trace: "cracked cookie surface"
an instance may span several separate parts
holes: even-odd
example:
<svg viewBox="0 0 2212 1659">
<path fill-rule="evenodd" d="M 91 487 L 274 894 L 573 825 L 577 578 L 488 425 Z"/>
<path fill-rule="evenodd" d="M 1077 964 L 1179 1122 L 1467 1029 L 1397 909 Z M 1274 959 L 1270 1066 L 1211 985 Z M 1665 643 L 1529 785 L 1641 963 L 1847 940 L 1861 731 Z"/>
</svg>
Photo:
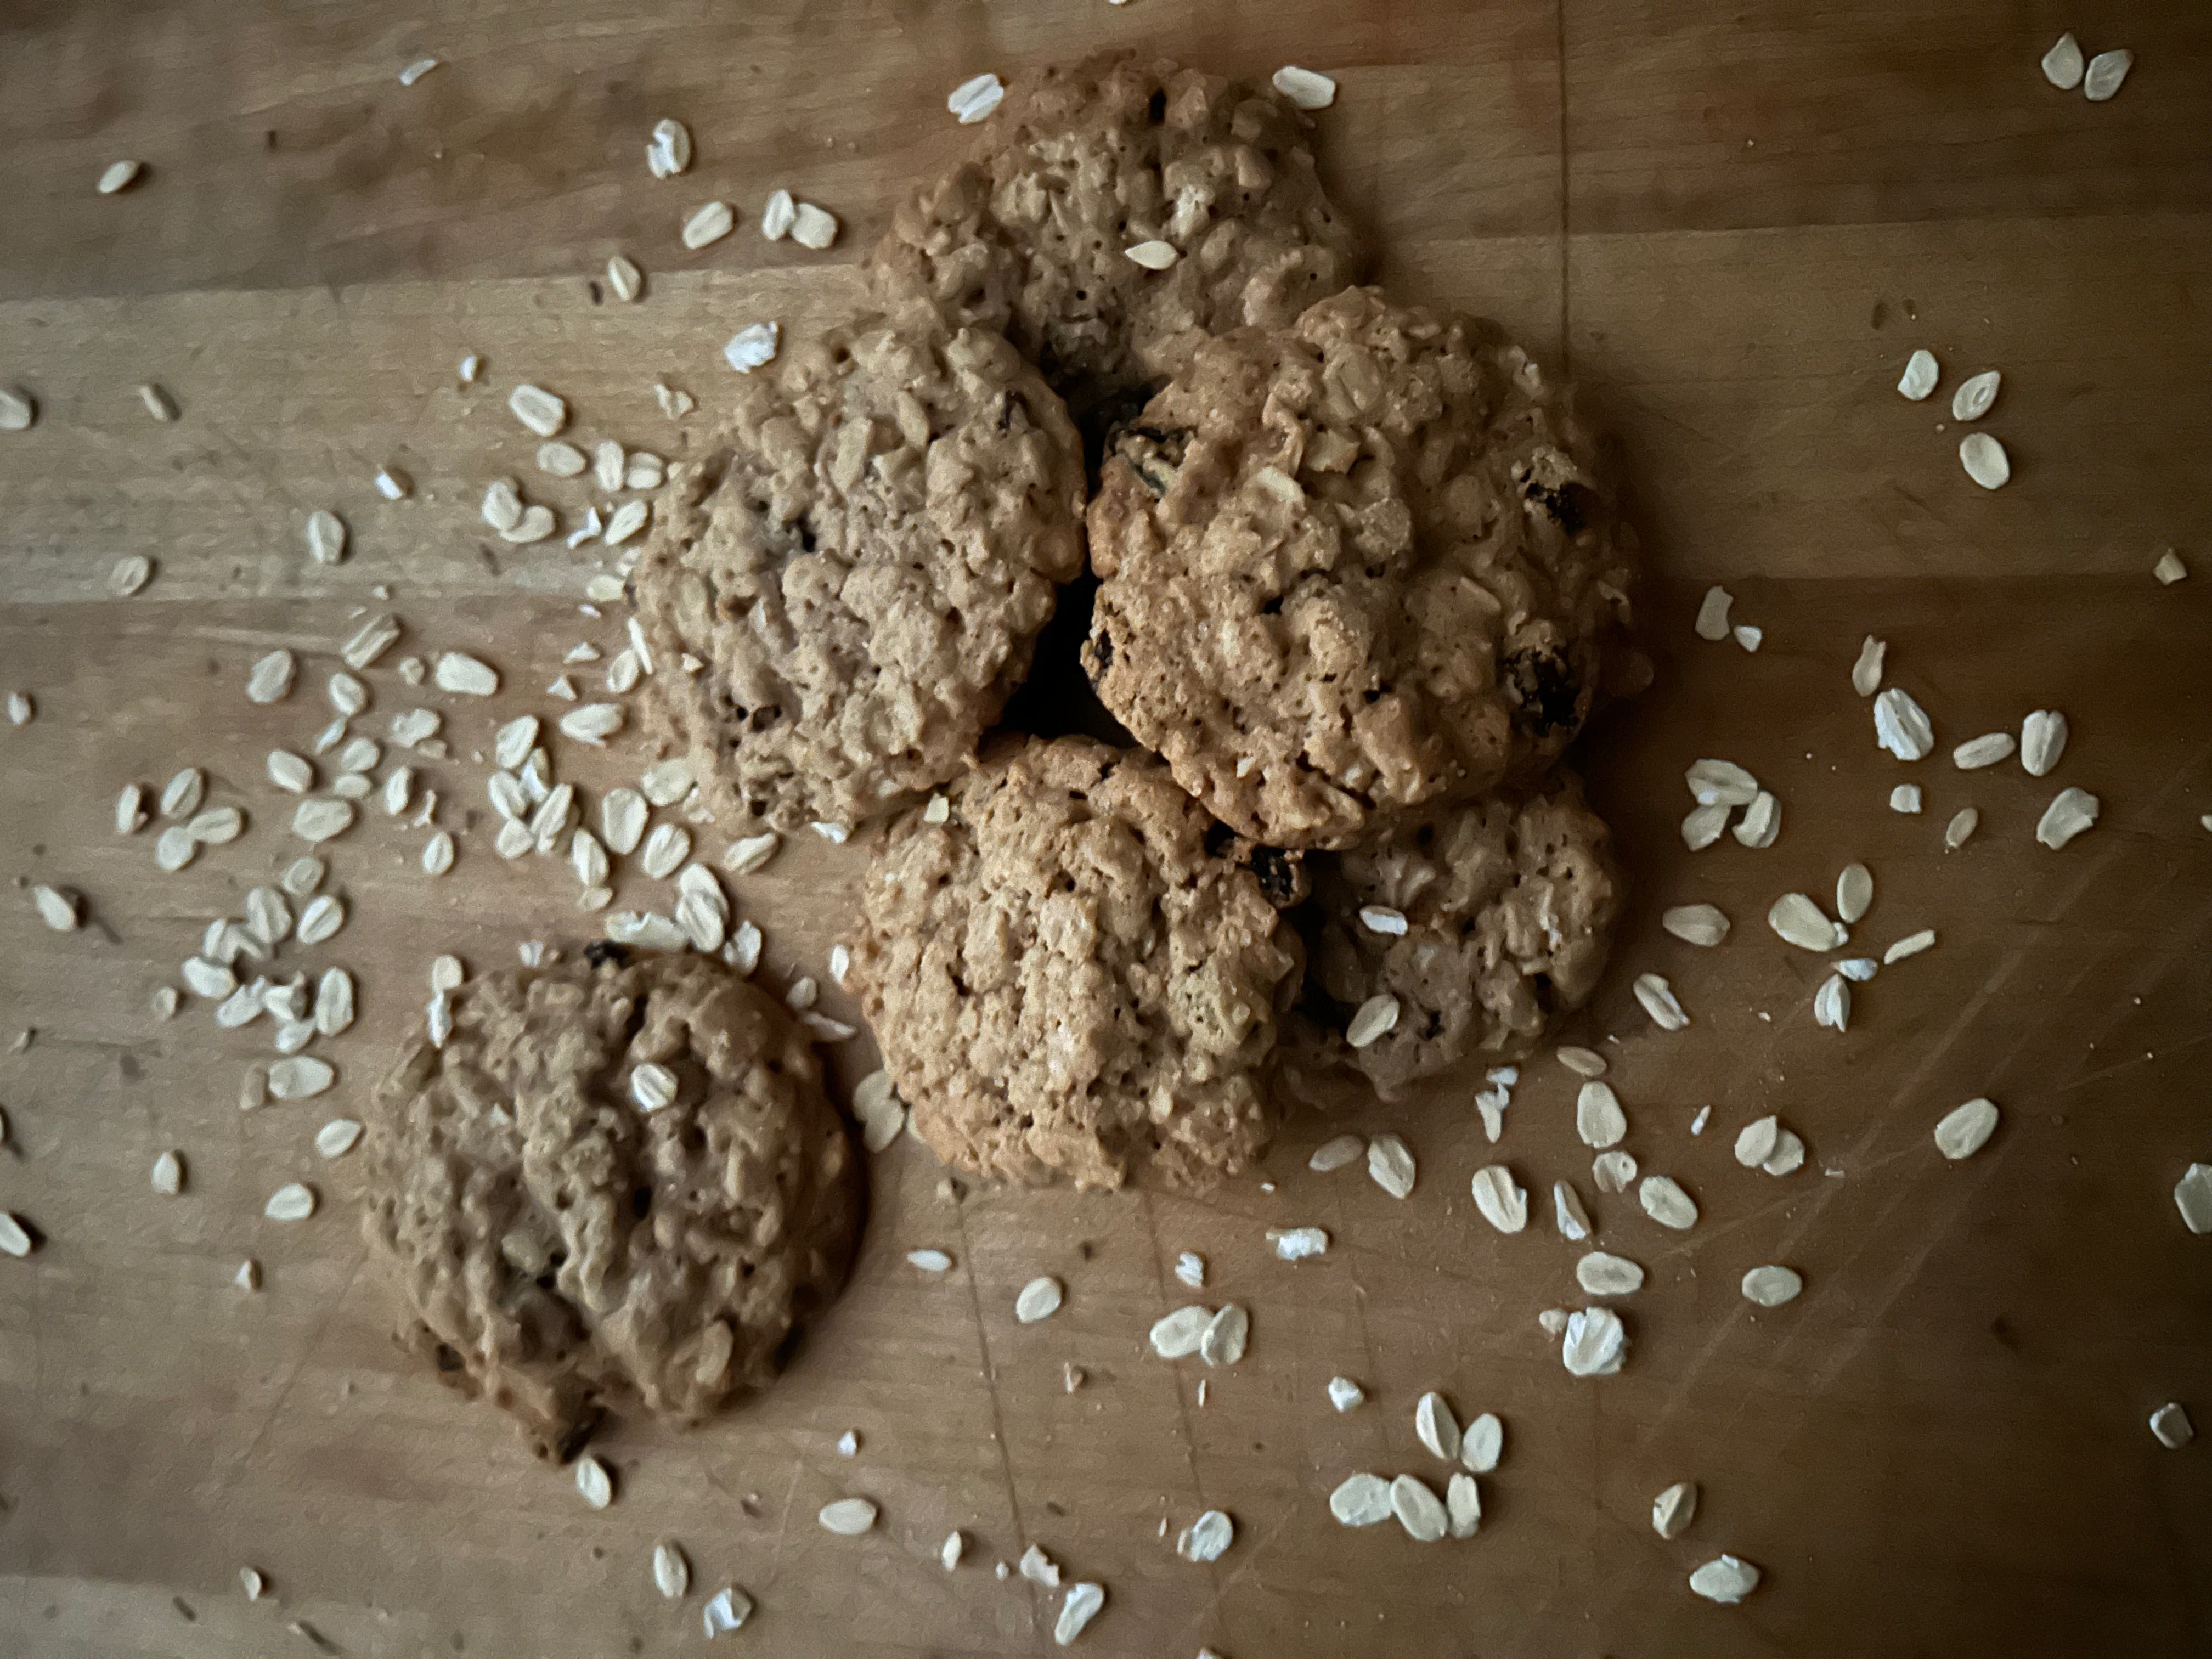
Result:
<svg viewBox="0 0 2212 1659">
<path fill-rule="evenodd" d="M 468 1395 L 485 1396 L 514 1415 L 541 1455 L 566 1459 L 587 1439 L 606 1401 L 635 1399 L 654 1413 L 687 1422 L 771 1381 L 799 1323 L 834 1299 L 850 1267 L 861 1218 L 863 1170 L 842 1118 L 822 1092 L 820 1066 L 805 1032 L 773 998 L 700 957 L 636 956 L 600 945 L 588 960 L 489 975 L 452 992 L 453 1028 L 441 1048 L 418 1036 L 377 1093 L 366 1140 L 367 1233 L 396 1268 L 412 1312 L 401 1340 Z M 639 1066 L 663 1066 L 675 1086 L 671 1103 L 646 1112 L 632 1091 Z"/>
<path fill-rule="evenodd" d="M 1367 848 L 1314 859 L 1314 930 L 1306 992 L 1288 1048 L 1292 1062 L 1307 1070 L 1342 1063 L 1362 1072 L 1385 1098 L 1468 1060 L 1496 1064 L 1532 1053 L 1564 1013 L 1583 1006 L 1603 974 L 1621 896 L 1607 825 L 1584 804 L 1579 783 L 1569 775 L 1532 794 L 1496 794 L 1448 809 Z M 1352 1049 L 1343 1036 L 1352 1012 L 1369 999 L 1387 994 L 1400 1004 L 1395 1024 L 1364 1048 Z M 1371 907 L 1383 913 L 1372 926 L 1360 914 Z M 1392 915 L 1404 919 L 1403 934 L 1392 933 Z"/>
</svg>

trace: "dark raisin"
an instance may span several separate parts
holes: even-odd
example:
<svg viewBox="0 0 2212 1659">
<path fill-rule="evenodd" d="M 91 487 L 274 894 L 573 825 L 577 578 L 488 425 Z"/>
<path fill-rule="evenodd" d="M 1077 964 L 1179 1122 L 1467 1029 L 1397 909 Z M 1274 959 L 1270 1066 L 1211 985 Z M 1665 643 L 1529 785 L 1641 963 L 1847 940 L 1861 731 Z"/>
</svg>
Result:
<svg viewBox="0 0 2212 1659">
<path fill-rule="evenodd" d="M 1574 726 L 1579 715 L 1579 688 L 1570 665 L 1553 653 L 1530 650 L 1511 653 L 1505 660 L 1506 684 L 1516 702 L 1515 722 L 1524 731 L 1539 735 Z"/>
<path fill-rule="evenodd" d="M 603 939 L 593 941 L 585 946 L 583 954 L 587 963 L 594 969 L 624 965 L 629 957 L 626 946 L 616 942 Z"/>
<path fill-rule="evenodd" d="M 1247 863 L 1269 902 L 1279 907 L 1297 901 L 1303 887 L 1301 861 L 1297 855 L 1279 848 L 1261 845 L 1251 848 Z"/>
<path fill-rule="evenodd" d="M 1586 491 L 1583 486 L 1571 482 L 1554 489 L 1532 480 L 1525 488 L 1526 498 L 1539 506 L 1570 536 L 1580 533 L 1587 523 Z"/>
</svg>

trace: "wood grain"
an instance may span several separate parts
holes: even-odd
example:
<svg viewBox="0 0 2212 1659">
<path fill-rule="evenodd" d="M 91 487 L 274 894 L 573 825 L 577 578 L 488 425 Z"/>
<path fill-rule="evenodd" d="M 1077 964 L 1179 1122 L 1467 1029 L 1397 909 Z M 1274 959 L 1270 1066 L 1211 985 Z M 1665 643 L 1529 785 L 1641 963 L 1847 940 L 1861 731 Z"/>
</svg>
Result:
<svg viewBox="0 0 2212 1659">
<path fill-rule="evenodd" d="M 0 1649 L 46 1656 L 675 1653 L 697 1643 L 702 1595 L 742 1584 L 761 1605 L 732 1648 L 805 1658 L 1044 1655 L 1054 1601 L 991 1565 L 1034 1543 L 1109 1588 L 1079 1652 L 1334 1656 L 2194 1652 L 2212 1641 L 2212 1486 L 2143 1425 L 2164 1400 L 2212 1425 L 2212 1267 L 2168 1194 L 2205 1158 L 2204 1011 L 2212 994 L 2212 581 L 2200 434 L 2212 424 L 2211 33 L 2200 9 L 1752 3 L 1723 15 L 1665 0 L 1023 8 L 841 1 L 635 9 L 567 0 L 392 14 L 337 1 L 311 8 L 33 0 L 0 17 L 0 380 L 37 398 L 39 423 L 0 437 L 0 690 L 30 690 L 37 719 L 0 732 L 0 874 L 82 889 L 84 931 L 49 933 L 13 885 L 0 892 L 0 1202 L 43 1237 L 28 1262 L 0 1261 Z M 1615 824 L 1635 884 L 1615 970 L 1574 1034 L 1612 1054 L 1645 1169 L 1675 1175 L 1705 1218 L 1685 1237 L 1651 1226 L 1627 1198 L 1596 1197 L 1573 1137 L 1573 1079 L 1548 1060 L 1526 1067 L 1503 1140 L 1486 1143 L 1470 1079 L 1295 1120 L 1255 1181 L 1204 1198 L 973 1192 L 902 1142 L 875 1161 L 873 1218 L 851 1291 L 763 1401 L 688 1434 L 626 1421 L 602 1448 L 620 1496 L 591 1512 L 495 1416 L 401 1361 L 390 1291 L 364 1266 L 345 1165 L 309 1141 L 327 1115 L 362 1103 L 444 950 L 481 969 L 590 935 L 566 869 L 491 848 L 481 766 L 500 720 L 562 707 L 543 691 L 577 641 L 621 642 L 575 606 L 597 557 L 558 544 L 517 550 L 486 536 L 477 500 L 491 476 L 579 510 L 585 493 L 538 476 L 505 391 L 523 378 L 570 398 L 584 437 L 682 457 L 708 426 L 738 323 L 805 331 L 860 304 L 859 256 L 909 186 L 966 137 L 943 94 L 968 74 L 1135 45 L 1263 76 L 1285 61 L 1337 73 L 1323 166 L 1394 292 L 1501 318 L 1566 364 L 1620 435 L 1655 566 L 1641 608 L 1659 679 L 1586 745 L 1595 799 Z M 370 676 L 380 735 L 397 711 L 446 712 L 456 759 L 424 764 L 460 861 L 441 882 L 413 862 L 425 834 L 372 811 L 331 854 L 353 920 L 298 961 L 358 974 L 362 1016 L 327 1100 L 240 1112 L 256 1031 L 147 1000 L 218 915 L 297 852 L 264 754 L 329 718 L 322 681 L 368 607 L 390 608 L 409 636 Z M 1501 1238 L 1466 1197 L 1469 1176 L 1499 1159 L 1534 1191 L 1576 1180 L 1610 1247 L 1650 1270 L 1622 1375 L 1575 1382 L 1535 1316 L 1578 1299 L 1576 1252 L 1544 1226 Z M 1352 1469 L 1441 1470 L 1414 1439 L 1413 1401 L 1443 1389 L 1464 1415 L 1494 1410 L 1509 1426 L 1466 1543 L 1414 1547 L 1394 1526 L 1348 1533 L 1325 1510 Z M 1814 960 L 1769 934 L 1771 897 L 1863 859 L 1876 873 L 1873 949 L 1925 925 L 1937 948 L 1859 988 L 1850 1030 L 1813 1028 Z M 798 843 L 739 885 L 771 942 L 764 975 L 820 974 L 866 850 Z M 167 878 L 109 822 L 125 783 L 201 765 L 252 821 L 242 842 Z M 1242 1366 L 1208 1376 L 1146 1351 L 1149 1322 L 1188 1293 L 1170 1269 L 1180 1250 L 1255 1312 Z M 1780 843 L 1685 853 L 1680 771 L 1721 754 L 1781 794 Z M 1875 750 L 1847 673 L 1864 634 L 1935 715 L 1940 757 L 1912 769 Z M 2000 367 L 2015 480 L 1988 495 L 1960 472 L 1947 397 L 1960 374 Z M 778 185 L 836 211 L 825 256 L 750 230 L 688 255 L 675 227 L 714 196 L 752 216 Z M 2045 781 L 1940 758 L 1966 737 L 2057 707 L 2074 720 L 2064 764 Z M 1355 1170 L 1304 1168 L 1342 1127 L 1403 1133 L 1420 1184 L 1394 1204 Z M 2138 62 L 2111 104 L 2044 85 L 2035 60 L 2062 27 Z M 392 665 L 405 653 L 471 650 L 501 667 L 490 708 L 410 690 Z M 1735 1130 L 1778 1112 L 1812 1149 L 1786 1181 L 1735 1168 Z M 1716 1608 L 1686 1590 L 1691 1567 L 1723 1549 L 1759 1562 L 1766 1583 L 1744 1607 Z M 2003 1126 L 1959 1166 L 1935 1154 L 1936 1117 L 1969 1096 L 1998 1099 Z M 2062 784 L 2104 802 L 2099 827 L 2063 854 L 2036 847 L 2037 814 Z M 1765 647 L 1751 656 L 1689 628 L 1704 586 L 1724 580 Z M 691 174 L 656 183 L 640 154 L 653 119 L 674 115 L 698 139 Z M 641 757 L 560 745 L 556 769 L 596 799 Z M 1667 974 L 1695 1023 L 1654 1031 L 1627 991 L 1634 973 Z M 1736 924 L 1699 952 L 1657 926 L 1667 905 L 1705 900 Z M 246 666 L 289 646 L 304 671 L 290 701 L 248 704 Z M 1211 1505 L 1239 1535 L 1218 1564 L 1197 1567 L 1173 1534 Z M 309 510 L 341 511 L 355 551 L 333 568 L 307 562 Z M 1747 1304 L 1741 1274 L 1765 1261 L 1805 1273 L 1798 1303 Z M 1672 1544 L 1654 1536 L 1650 1499 L 1694 1479 L 1695 1526 Z M 823 1533 L 822 1503 L 854 1492 L 883 1506 L 860 1540 Z M 1938 353 L 1943 392 L 1922 406 L 1892 390 L 1915 346 Z M 1269 1226 L 1330 1231 L 1327 1256 L 1292 1267 L 1269 1255 Z M 270 1191 L 313 1182 L 322 1212 L 291 1229 L 260 1218 Z M 1066 1283 L 1066 1306 L 1020 1326 L 1012 1303 L 1039 1273 Z M 653 1543 L 678 1540 L 696 1593 L 663 1601 Z M 159 574 L 128 602 L 106 597 L 106 570 L 130 551 Z M 648 274 L 626 307 L 592 283 L 625 252 Z M 185 1191 L 156 1198 L 154 1158 L 183 1151 Z M 93 192 L 119 155 L 148 165 L 138 186 Z M 156 425 L 134 386 L 158 380 L 182 407 Z M 2197 573 L 2171 590 L 2148 575 L 2175 544 Z M 705 406 L 681 422 L 655 405 L 664 380 Z M 1972 803 L 1979 836 L 1942 851 L 1950 814 Z M 865 1039 L 835 1057 L 841 1088 L 872 1063 Z M 1356 1376 L 1370 1401 L 1344 1416 L 1323 1395 Z M 905 1266 L 924 1244 L 957 1268 L 932 1280 Z M 1891 785 L 1911 776 L 1924 813 L 1892 813 Z M 234 1583 L 251 1563 L 275 1596 L 248 1605 Z M 415 88 L 394 75 L 422 52 L 445 60 Z"/>
</svg>

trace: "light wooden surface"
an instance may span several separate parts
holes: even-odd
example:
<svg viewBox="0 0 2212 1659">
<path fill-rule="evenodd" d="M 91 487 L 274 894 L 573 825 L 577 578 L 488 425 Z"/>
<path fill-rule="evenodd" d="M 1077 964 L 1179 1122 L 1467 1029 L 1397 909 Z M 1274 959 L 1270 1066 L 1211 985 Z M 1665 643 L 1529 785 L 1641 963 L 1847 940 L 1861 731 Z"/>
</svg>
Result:
<svg viewBox="0 0 2212 1659">
<path fill-rule="evenodd" d="M 681 1540 L 697 1584 L 744 1586 L 760 1603 L 732 1652 L 917 1657 L 1048 1652 L 1053 1603 L 989 1565 L 1037 1542 L 1111 1598 L 1081 1649 L 1182 1659 L 1295 1656 L 2184 1653 L 2212 1644 L 2212 1483 L 2203 1447 L 2161 1450 L 2145 1414 L 2172 1397 L 2212 1429 L 2212 1245 L 2184 1231 L 2167 1194 L 2192 1159 L 2212 1158 L 2203 1075 L 2212 961 L 2212 24 L 2200 6 L 687 3 L 642 13 L 586 0 L 396 15 L 372 6 L 18 4 L 0 18 L 0 381 L 30 389 L 33 429 L 0 436 L 0 690 L 30 690 L 36 720 L 0 733 L 0 870 L 82 888 L 90 925 L 58 936 L 0 894 L 0 1201 L 45 1238 L 29 1261 L 0 1261 L 0 1647 L 10 1655 L 672 1653 L 699 1642 L 699 1596 L 661 1601 L 649 1573 L 653 1541 Z M 501 865 L 467 752 L 496 720 L 556 708 L 540 690 L 579 638 L 617 642 L 574 608 L 592 562 L 558 547 L 517 550 L 481 533 L 474 507 L 500 471 L 568 508 L 501 405 L 534 378 L 566 393 L 580 428 L 674 456 L 702 427 L 653 404 L 661 377 L 711 400 L 738 322 L 773 315 L 795 332 L 855 301 L 854 264 L 891 203 L 963 139 L 941 106 L 966 76 L 1119 42 L 1263 76 L 1285 61 L 1335 72 L 1342 94 L 1320 120 L 1326 168 L 1397 293 L 1496 314 L 1562 360 L 1626 440 L 1656 566 L 1643 607 L 1660 677 L 1595 736 L 1588 764 L 1638 884 L 1588 1040 L 1614 1039 L 1615 1078 L 1645 1169 L 1675 1174 L 1705 1219 L 1686 1237 L 1594 1198 L 1603 1242 L 1651 1269 L 1625 1373 L 1566 1376 L 1535 1316 L 1573 1302 L 1575 1250 L 1543 1225 L 1501 1238 L 1467 1196 L 1471 1172 L 1501 1158 L 1537 1190 L 1562 1176 L 1593 1198 L 1560 1068 L 1532 1064 L 1502 1143 L 1483 1143 L 1465 1083 L 1344 1121 L 1407 1136 L 1422 1166 L 1409 1200 L 1305 1171 L 1307 1152 L 1340 1125 L 1304 1118 L 1258 1181 L 1205 1200 L 939 1192 L 927 1154 L 904 1143 L 875 1162 L 875 1209 L 851 1291 L 761 1402 L 688 1436 L 631 1421 L 603 1449 L 621 1496 L 586 1509 L 497 1418 L 399 1362 L 389 1291 L 363 1268 L 348 1170 L 313 1158 L 313 1129 L 361 1101 L 425 994 L 428 958 L 509 960 L 518 939 L 576 942 L 573 882 L 550 864 Z M 298 962 L 352 967 L 363 1001 L 329 1100 L 240 1114 L 235 1088 L 266 1029 L 219 1034 L 201 1009 L 165 1025 L 147 999 L 193 946 L 295 852 L 261 758 L 325 719 L 333 647 L 382 582 L 410 636 L 403 649 L 475 650 L 504 672 L 495 712 L 373 678 L 372 721 L 418 702 L 447 708 L 461 758 L 432 768 L 464 846 L 442 883 L 412 860 L 423 835 L 370 814 L 331 860 L 354 919 Z M 1328 1490 L 1352 1470 L 1443 1472 L 1415 1443 L 1413 1405 L 1442 1388 L 1463 1414 L 1498 1410 L 1509 1425 L 1477 1539 L 1416 1547 L 1394 1527 L 1342 1531 Z M 1846 672 L 1863 635 L 1887 640 L 1943 746 L 2052 706 L 2073 720 L 2060 771 L 2041 781 L 1880 755 Z M 1856 857 L 1877 876 L 1862 939 L 1936 927 L 1941 943 L 1863 988 L 1843 1036 L 1814 1029 L 1812 963 L 1761 922 L 1775 895 L 1822 894 Z M 866 853 L 794 847 L 741 895 L 768 930 L 769 973 L 819 972 Z M 190 762 L 253 820 L 246 838 L 174 877 L 110 804 Z M 1251 1356 L 1233 1372 L 1149 1357 L 1143 1333 L 1186 1297 L 1169 1269 L 1194 1249 L 1254 1312 Z M 1779 844 L 1680 849 L 1681 766 L 1701 754 L 1740 761 L 1778 789 Z M 828 256 L 750 231 L 688 255 L 676 227 L 720 195 L 752 217 L 778 185 L 837 211 L 846 233 Z M 1963 477 L 1948 392 L 1962 373 L 2000 366 L 2012 485 L 1990 495 Z M 2035 61 L 2062 27 L 2137 66 L 2113 102 L 2047 87 Z M 1780 1182 L 1737 1170 L 1728 1152 L 1741 1124 L 1778 1110 L 1808 1141 L 1808 1167 Z M 1997 1138 L 1949 1168 L 1929 1136 L 1943 1111 L 1987 1093 L 2003 1105 Z M 1728 1550 L 1766 1571 L 1746 1605 L 1717 1608 L 1684 1585 L 1696 1563 Z M 2061 784 L 2104 801 L 2098 829 L 2060 854 L 2029 832 Z M 1688 630 L 1711 579 L 1736 592 L 1738 618 L 1764 626 L 1765 648 L 1702 644 Z M 1709 899 L 1735 918 L 1725 947 L 1698 952 L 1657 927 L 1662 908 Z M 1668 1037 L 1640 1013 L 1626 983 L 1640 969 L 1670 974 L 1697 1023 Z M 691 124 L 699 161 L 688 177 L 651 180 L 641 143 L 653 118 Z M 1235 1547 L 1212 1568 L 1171 1553 L 1171 1534 L 1205 1507 L 1237 1519 Z M 285 704 L 249 706 L 246 666 L 276 643 L 307 671 Z M 636 750 L 561 747 L 560 775 L 596 791 L 633 773 Z M 328 570 L 306 561 L 301 526 L 318 506 L 338 508 L 355 553 Z M 1782 1261 L 1808 1282 L 1773 1313 L 1744 1303 L 1748 1267 Z M 1692 1531 L 1657 1540 L 1651 1496 L 1677 1479 L 1705 1496 Z M 635 307 L 595 302 L 587 282 L 625 251 L 649 273 Z M 313 1220 L 283 1229 L 259 1217 L 269 1192 L 312 1179 L 325 1195 Z M 1917 408 L 1889 389 L 1914 346 L 1946 368 L 1939 398 Z M 1322 1224 L 1325 1259 L 1291 1267 L 1269 1257 L 1268 1225 Z M 858 1492 L 884 1520 L 858 1541 L 813 1524 L 832 1498 Z M 1054 1319 L 1021 1327 L 1014 1291 L 1051 1272 L 1070 1288 Z M 101 582 L 117 556 L 160 564 L 127 603 Z M 190 1182 L 161 1199 L 148 1170 L 180 1148 Z M 153 380 L 184 410 L 157 427 L 132 389 Z M 419 483 L 387 505 L 369 480 L 387 460 Z M 135 189 L 99 198 L 108 161 L 148 165 Z M 2161 546 L 2197 573 L 2170 591 L 2150 580 Z M 1979 838 L 1941 850 L 1960 805 L 1983 813 Z M 1349 1415 L 1322 1386 L 1347 1373 L 1370 1392 Z M 931 1281 L 905 1251 L 949 1249 L 958 1268 Z M 1891 784 L 1926 787 L 1919 817 L 1887 811 Z M 446 64 L 410 90 L 395 73 L 423 52 Z M 265 1573 L 274 1600 L 249 1605 L 235 1574 Z M 948 1575 L 935 1558 L 959 1527 L 968 1560 Z"/>
</svg>

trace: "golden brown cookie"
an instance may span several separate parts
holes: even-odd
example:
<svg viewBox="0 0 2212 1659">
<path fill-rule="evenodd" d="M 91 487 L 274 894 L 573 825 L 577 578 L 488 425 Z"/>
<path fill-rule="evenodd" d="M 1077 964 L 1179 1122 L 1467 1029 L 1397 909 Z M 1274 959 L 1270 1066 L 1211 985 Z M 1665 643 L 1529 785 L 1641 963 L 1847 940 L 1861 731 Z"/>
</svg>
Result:
<svg viewBox="0 0 2212 1659">
<path fill-rule="evenodd" d="M 994 1179 L 1110 1188 L 1147 1169 L 1176 1187 L 1200 1188 L 1248 1166 L 1267 1146 L 1274 1124 L 1262 1082 L 1300 960 L 1295 939 L 1248 869 L 1208 849 L 1210 823 L 1155 760 L 1083 739 L 1031 742 L 960 783 L 944 803 L 899 819 L 871 865 L 846 984 L 858 994 L 918 1133 L 946 1163 Z"/>
<path fill-rule="evenodd" d="M 1579 782 L 1564 776 L 1537 793 L 1493 795 L 1444 810 L 1359 850 L 1315 856 L 1314 900 L 1318 920 L 1291 1060 L 1304 1069 L 1342 1063 L 1358 1068 L 1386 1098 L 1467 1060 L 1492 1064 L 1531 1053 L 1561 1015 L 1583 1004 L 1595 989 L 1606 963 L 1621 890 L 1607 825 L 1583 803 Z M 1372 1002 L 1381 1033 L 1356 1048 L 1348 1042 L 1360 1010 Z"/>
<path fill-rule="evenodd" d="M 1005 332 L 1080 411 L 1170 374 L 1194 335 L 1246 325 L 1285 325 L 1314 301 L 1360 279 L 1364 261 L 1358 237 L 1324 196 L 1308 143 L 1312 120 L 1273 90 L 1160 64 L 1109 55 L 1018 78 L 981 133 L 974 158 L 905 204 L 869 262 L 872 279 L 888 303 L 920 295 L 960 319 Z M 1155 270 L 1128 256 L 1132 247 L 1173 263 Z"/>
<path fill-rule="evenodd" d="M 1637 540 L 1618 515 L 1593 440 L 1559 389 L 1492 324 L 1397 307 L 1367 289 L 1320 302 L 1287 329 L 1237 331 L 1199 346 L 1188 366 L 1115 441 L 1088 516 L 1091 562 L 1102 580 L 1085 660 L 1104 703 L 1216 817 L 1256 841 L 1285 847 L 1344 848 L 1433 808 L 1544 770 L 1581 727 L 1627 623 Z"/>
<path fill-rule="evenodd" d="M 586 960 L 486 976 L 451 994 L 452 1030 L 441 1047 L 420 1035 L 378 1091 L 367 1138 L 367 1233 L 398 1272 L 412 1311 L 401 1338 L 465 1393 L 485 1395 L 515 1416 L 542 1456 L 572 1456 L 598 1423 L 603 1399 L 635 1398 L 653 1413 L 689 1422 L 772 1380 L 799 1324 L 835 1298 L 853 1259 L 864 1201 L 857 1147 L 822 1089 L 820 1066 L 805 1034 L 775 1000 L 708 959 L 592 946 Z"/>
<path fill-rule="evenodd" d="M 821 820 L 854 827 L 958 775 L 1028 668 L 1036 636 L 1054 612 L 1055 587 L 1082 567 L 1080 445 L 1059 399 L 1003 339 L 982 329 L 948 330 L 920 308 L 837 330 L 739 382 L 727 421 L 662 509 L 631 584 L 657 671 L 643 685 L 648 719 L 659 736 L 686 757 L 720 812 L 790 829 Z"/>
</svg>

